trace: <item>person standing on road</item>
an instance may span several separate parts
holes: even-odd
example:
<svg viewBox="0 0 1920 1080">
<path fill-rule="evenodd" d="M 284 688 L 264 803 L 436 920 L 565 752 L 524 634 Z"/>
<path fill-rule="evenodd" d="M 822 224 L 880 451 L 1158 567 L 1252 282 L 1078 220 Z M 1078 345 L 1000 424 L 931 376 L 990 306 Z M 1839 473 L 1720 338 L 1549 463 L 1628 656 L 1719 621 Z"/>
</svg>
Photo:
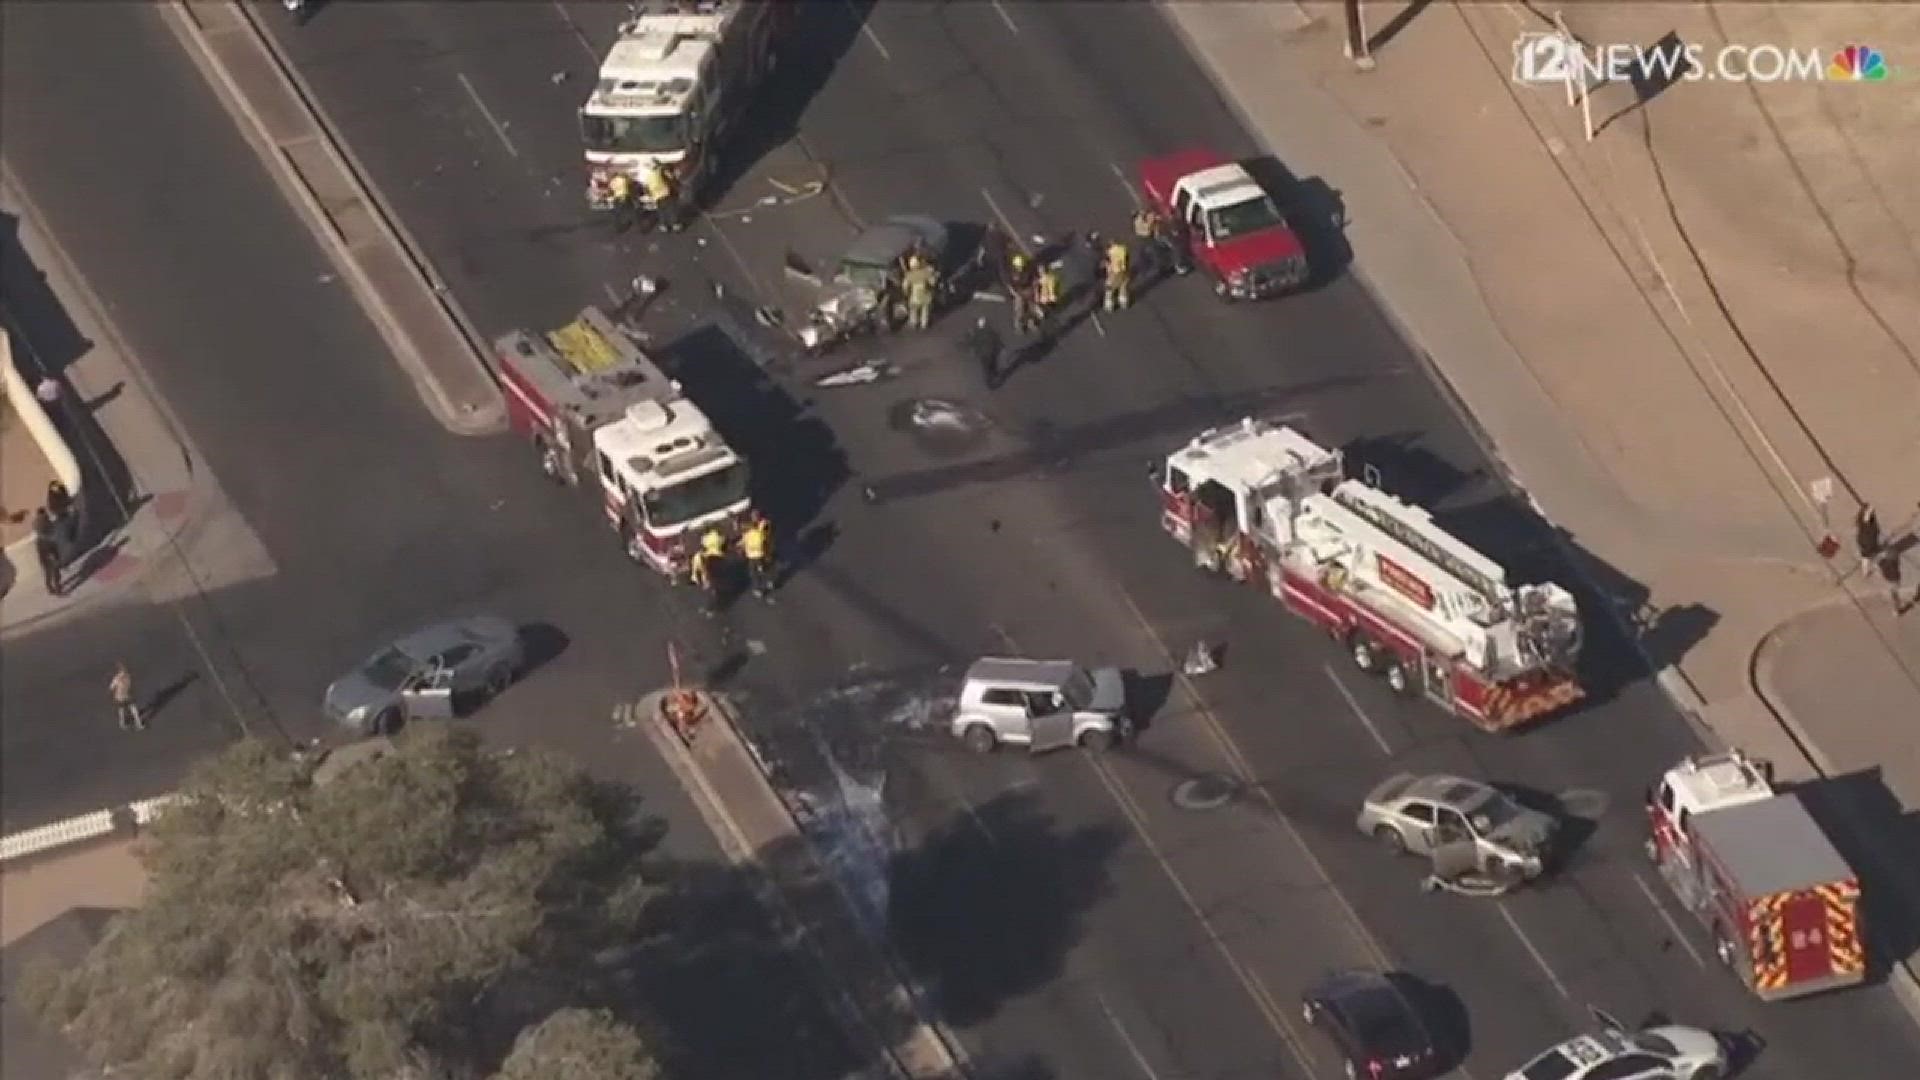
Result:
<svg viewBox="0 0 1920 1080">
<path fill-rule="evenodd" d="M 649 161 L 642 169 L 641 181 L 648 197 L 653 203 L 662 228 L 666 232 L 678 232 L 682 228 L 677 183 L 667 168 L 656 162 Z"/>
<path fill-rule="evenodd" d="M 748 567 L 751 588 L 757 598 L 770 602 L 774 588 L 775 568 L 773 553 L 773 539 L 770 524 L 764 516 L 755 512 L 741 537 L 740 548 Z"/>
<path fill-rule="evenodd" d="M 119 725 L 122 730 L 143 730 L 147 727 L 145 717 L 136 699 L 133 679 L 123 660 L 117 664 L 115 672 L 109 683 L 109 693 L 115 708 Z"/>
<path fill-rule="evenodd" d="M 639 209 L 635 181 L 624 172 L 615 172 L 608 179 L 607 188 L 616 223 L 616 231 L 624 233 L 635 224 Z"/>
<path fill-rule="evenodd" d="M 1109 312 L 1130 307 L 1130 281 L 1129 248 L 1124 242 L 1116 238 L 1107 246 L 1103 260 L 1104 288 L 1103 308 Z"/>
<path fill-rule="evenodd" d="M 1856 544 L 1860 560 L 1860 571 L 1864 576 L 1878 559 L 1883 547 L 1883 534 L 1874 507 L 1870 504 L 1863 504 L 1857 513 L 1855 521 Z"/>
<path fill-rule="evenodd" d="M 929 328 L 934 299 L 938 283 L 937 273 L 922 256 L 914 255 L 902 280 L 911 328 L 924 331 Z"/>
<path fill-rule="evenodd" d="M 37 559 L 42 570 L 45 589 L 50 596 L 57 597 L 63 595 L 62 573 L 64 562 L 62 547 L 59 541 L 56 527 L 44 507 L 35 511 L 32 523 L 34 544 Z"/>
<path fill-rule="evenodd" d="M 49 480 L 46 499 L 46 507 L 56 530 L 57 537 L 62 546 L 63 560 L 69 555 L 78 539 L 78 521 L 74 511 L 74 501 L 68 488 L 58 479 Z"/>
<path fill-rule="evenodd" d="M 989 324 L 983 315 L 965 337 L 964 345 L 981 366 L 986 385 L 989 390 L 997 389 L 1002 379 L 1000 364 L 1003 345 L 1000 336 Z"/>
<path fill-rule="evenodd" d="M 721 587 L 720 576 L 726 556 L 727 545 L 724 537 L 717 527 L 710 527 L 702 536 L 700 549 L 691 561 L 694 581 L 706 593 L 709 613 L 719 611 Z"/>
<path fill-rule="evenodd" d="M 1049 263 L 1037 276 L 1034 292 L 1038 323 L 1042 325 L 1050 323 L 1055 309 L 1062 301 L 1063 283 L 1058 263 Z"/>
<path fill-rule="evenodd" d="M 1011 256 L 1007 265 L 1005 284 L 1013 307 L 1015 329 L 1017 333 L 1030 334 L 1038 324 L 1038 315 L 1035 302 L 1035 277 L 1030 259 L 1025 253 L 1015 252 Z"/>
</svg>

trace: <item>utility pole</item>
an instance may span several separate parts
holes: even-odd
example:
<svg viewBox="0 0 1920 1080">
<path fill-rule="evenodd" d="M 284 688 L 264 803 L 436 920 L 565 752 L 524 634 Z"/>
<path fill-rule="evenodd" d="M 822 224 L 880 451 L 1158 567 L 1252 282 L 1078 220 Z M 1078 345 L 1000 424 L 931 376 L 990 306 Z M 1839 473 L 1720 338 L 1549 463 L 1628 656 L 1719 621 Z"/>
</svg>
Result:
<svg viewBox="0 0 1920 1080">
<path fill-rule="evenodd" d="M 1344 52 L 1359 71 L 1370 71 L 1374 69 L 1375 63 L 1370 53 L 1367 31 L 1361 5 L 1363 0 L 1343 0 L 1347 33 Z"/>
</svg>

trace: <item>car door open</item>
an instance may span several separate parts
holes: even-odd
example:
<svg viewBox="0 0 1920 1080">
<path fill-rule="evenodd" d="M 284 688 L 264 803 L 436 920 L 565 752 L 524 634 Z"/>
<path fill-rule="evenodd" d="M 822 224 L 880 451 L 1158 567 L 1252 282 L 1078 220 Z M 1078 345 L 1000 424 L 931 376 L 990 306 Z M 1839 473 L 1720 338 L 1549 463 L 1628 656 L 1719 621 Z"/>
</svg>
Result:
<svg viewBox="0 0 1920 1080">
<path fill-rule="evenodd" d="M 1027 696 L 1030 735 L 1029 750 L 1036 753 L 1072 745 L 1074 741 L 1074 714 L 1063 699 L 1055 695 L 1034 693 Z"/>
<path fill-rule="evenodd" d="M 452 671 L 444 667 L 435 667 L 411 680 L 400 694 L 409 719 L 451 719 L 453 715 Z"/>
</svg>

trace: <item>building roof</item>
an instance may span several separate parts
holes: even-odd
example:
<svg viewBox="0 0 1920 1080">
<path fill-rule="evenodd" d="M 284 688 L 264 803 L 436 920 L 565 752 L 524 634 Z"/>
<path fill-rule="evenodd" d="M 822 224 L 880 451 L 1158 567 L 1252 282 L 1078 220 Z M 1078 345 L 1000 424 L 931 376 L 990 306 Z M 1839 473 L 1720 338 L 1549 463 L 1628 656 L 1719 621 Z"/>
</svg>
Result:
<svg viewBox="0 0 1920 1080">
<path fill-rule="evenodd" d="M 1795 795 L 1780 795 L 1773 798 L 1709 811 L 1692 816 L 1690 825 L 1697 838 L 1747 899 L 1854 878 L 1853 872 Z"/>
</svg>

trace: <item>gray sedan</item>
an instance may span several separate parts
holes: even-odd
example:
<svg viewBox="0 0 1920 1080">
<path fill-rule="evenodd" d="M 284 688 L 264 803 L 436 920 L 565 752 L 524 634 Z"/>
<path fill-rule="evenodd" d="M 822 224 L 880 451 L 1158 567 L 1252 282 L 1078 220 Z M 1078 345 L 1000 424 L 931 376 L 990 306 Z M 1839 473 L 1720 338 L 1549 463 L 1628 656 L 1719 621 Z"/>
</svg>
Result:
<svg viewBox="0 0 1920 1080">
<path fill-rule="evenodd" d="M 1559 823 L 1547 814 L 1521 807 L 1507 796 L 1485 783 L 1442 774 L 1419 777 L 1400 773 L 1381 783 L 1367 795 L 1357 820 L 1358 829 L 1397 851 L 1433 855 L 1445 847 L 1471 845 L 1475 864 L 1489 871 L 1506 870 L 1528 880 L 1540 874 Z"/>
<path fill-rule="evenodd" d="M 392 733 L 410 718 L 448 718 L 504 691 L 519 676 L 525 662 L 524 644 L 513 622 L 494 616 L 475 616 L 436 623 L 397 639 L 330 684 L 325 692 L 324 709 L 333 720 L 369 735 Z"/>
</svg>

